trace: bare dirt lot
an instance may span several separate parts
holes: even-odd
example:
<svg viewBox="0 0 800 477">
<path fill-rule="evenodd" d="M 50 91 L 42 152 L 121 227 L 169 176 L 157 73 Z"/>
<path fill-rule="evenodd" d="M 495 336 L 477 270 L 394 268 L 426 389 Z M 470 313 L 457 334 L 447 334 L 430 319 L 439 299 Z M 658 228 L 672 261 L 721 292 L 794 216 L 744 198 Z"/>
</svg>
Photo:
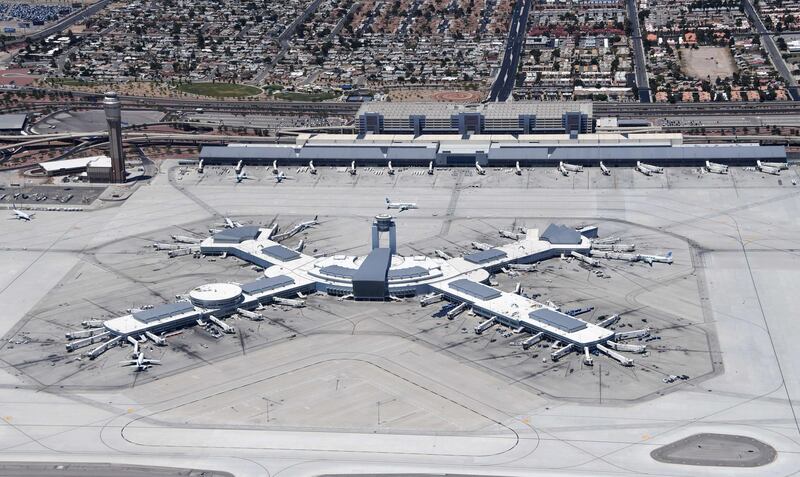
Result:
<svg viewBox="0 0 800 477">
<path fill-rule="evenodd" d="M 697 49 L 680 49 L 681 68 L 683 72 L 689 76 L 700 79 L 708 79 L 711 81 L 721 78 L 731 77 L 736 70 L 736 67 L 729 49 L 721 47 L 702 46 Z"/>
<path fill-rule="evenodd" d="M 483 94 L 479 91 L 453 90 L 397 90 L 391 92 L 389 96 L 394 101 L 425 101 L 444 102 L 467 103 L 475 102 L 479 101 L 483 98 Z"/>
</svg>

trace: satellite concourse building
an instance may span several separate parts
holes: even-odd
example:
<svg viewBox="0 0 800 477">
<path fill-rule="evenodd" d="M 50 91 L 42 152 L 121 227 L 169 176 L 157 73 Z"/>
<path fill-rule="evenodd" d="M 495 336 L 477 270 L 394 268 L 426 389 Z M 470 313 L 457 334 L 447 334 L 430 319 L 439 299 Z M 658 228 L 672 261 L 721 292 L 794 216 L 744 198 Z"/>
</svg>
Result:
<svg viewBox="0 0 800 477">
<path fill-rule="evenodd" d="M 234 227 L 218 232 L 200 243 L 200 253 L 207 255 L 226 254 L 265 268 L 263 277 L 247 283 L 215 283 L 198 286 L 188 293 L 188 299 L 140 310 L 103 322 L 104 336 L 111 340 L 88 353 L 94 358 L 116 342 L 153 336 L 210 320 L 214 322 L 236 313 L 250 315 L 262 305 L 302 293 L 316 292 L 362 300 L 376 301 L 432 294 L 453 303 L 463 304 L 488 321 L 476 328 L 477 335 L 493 324 L 501 324 L 516 330 L 547 338 L 586 352 L 614 339 L 615 331 L 573 317 L 535 300 L 486 285 L 491 273 L 513 263 L 528 264 L 574 252 L 588 254 L 597 229 L 588 229 L 583 233 L 562 225 L 551 224 L 541 233 L 536 229 L 529 229 L 522 239 L 508 244 L 449 259 L 420 256 L 403 256 L 396 254 L 396 225 L 390 215 L 377 215 L 372 226 L 372 249 L 367 256 L 340 255 L 313 257 L 287 248 L 271 239 L 276 229 L 253 226 Z M 389 235 L 388 247 L 381 243 L 381 234 Z M 70 351 L 77 348 L 74 341 L 66 346 Z M 633 361 L 617 358 L 622 364 L 629 365 Z"/>
</svg>

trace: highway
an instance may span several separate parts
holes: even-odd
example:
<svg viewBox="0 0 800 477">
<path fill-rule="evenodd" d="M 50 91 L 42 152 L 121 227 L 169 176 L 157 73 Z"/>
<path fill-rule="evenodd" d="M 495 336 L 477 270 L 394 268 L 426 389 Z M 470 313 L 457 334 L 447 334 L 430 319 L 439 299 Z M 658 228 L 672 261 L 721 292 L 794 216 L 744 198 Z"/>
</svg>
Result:
<svg viewBox="0 0 800 477">
<path fill-rule="evenodd" d="M 184 144 L 199 145 L 237 143 L 256 143 L 269 144 L 282 142 L 280 138 L 272 137 L 230 135 L 172 133 L 149 133 L 137 131 L 123 132 L 123 142 L 127 144 L 145 145 L 166 144 Z M 0 152 L 18 149 L 22 147 L 36 147 L 50 145 L 81 143 L 78 147 L 102 147 L 107 145 L 107 132 L 102 131 L 94 132 L 55 133 L 32 136 L 0 136 L 0 140 L 7 143 L 0 146 Z M 766 142 L 774 144 L 800 144 L 800 138 L 792 136 L 770 135 L 766 136 L 758 135 L 740 135 L 733 136 L 685 136 L 686 142 L 701 142 L 705 143 L 718 142 Z M 701 127 L 715 127 L 710 124 L 696 126 L 670 127 L 665 130 L 674 132 L 689 131 Z"/>
<path fill-rule="evenodd" d="M 748 115 L 775 115 L 796 114 L 800 113 L 800 104 L 792 101 L 771 101 L 769 102 L 723 102 L 701 103 L 651 103 L 645 104 L 633 102 L 624 103 L 604 102 L 594 102 L 593 107 L 595 117 L 614 116 L 629 118 L 664 117 L 672 115 L 710 115 L 714 116 L 725 115 L 741 116 Z"/>
<path fill-rule="evenodd" d="M 516 74 L 527 34 L 527 21 L 531 8 L 532 0 L 518 0 L 515 5 L 513 10 L 503 59 L 499 70 L 491 89 L 489 97 L 489 101 L 494 102 L 501 101 L 505 101 L 510 98 L 516 81 Z"/>
<path fill-rule="evenodd" d="M 637 89 L 640 102 L 645 103 L 652 103 L 651 94 L 646 66 L 645 54 L 638 14 L 636 6 L 636 0 L 627 0 L 627 13 L 631 28 L 631 38 L 633 46 L 635 72 Z"/>
<path fill-rule="evenodd" d="M 790 70 L 787 66 L 772 36 L 765 26 L 753 5 L 751 0 L 742 0 L 742 4 L 746 14 L 754 24 L 759 33 L 762 45 L 769 55 L 773 65 L 781 76 L 785 81 L 790 95 L 794 101 L 800 101 L 800 89 Z"/>
<path fill-rule="evenodd" d="M 128 143 L 147 144 L 162 143 L 172 143 L 176 142 L 198 144 L 235 142 L 240 143 L 273 143 L 280 142 L 279 138 L 274 137 L 227 135 L 171 133 L 122 132 L 123 142 Z M 77 141 L 93 141 L 104 140 L 109 136 L 107 131 L 62 133 L 23 136 L 0 136 L 0 141 L 22 141 L 10 144 L 0 145 L 0 151 L 22 147 L 39 146 L 55 142 L 66 143 Z"/>
<path fill-rule="evenodd" d="M 362 103 L 328 102 L 260 101 L 233 101 L 206 99 L 150 98 L 137 96 L 119 96 L 124 109 L 132 110 L 156 109 L 164 111 L 193 111 L 199 107 L 209 112 L 219 112 L 253 114 L 325 115 L 353 118 L 357 112 Z M 614 116 L 622 118 L 661 118 L 678 115 L 706 116 L 791 115 L 800 114 L 800 102 L 792 101 L 758 102 L 667 103 L 611 102 L 593 102 L 594 117 Z M 14 110 L 32 110 L 47 108 L 99 109 L 101 98 L 99 94 L 73 92 L 76 101 L 60 101 L 45 103 L 30 103 L 27 108 L 15 107 Z"/>
</svg>

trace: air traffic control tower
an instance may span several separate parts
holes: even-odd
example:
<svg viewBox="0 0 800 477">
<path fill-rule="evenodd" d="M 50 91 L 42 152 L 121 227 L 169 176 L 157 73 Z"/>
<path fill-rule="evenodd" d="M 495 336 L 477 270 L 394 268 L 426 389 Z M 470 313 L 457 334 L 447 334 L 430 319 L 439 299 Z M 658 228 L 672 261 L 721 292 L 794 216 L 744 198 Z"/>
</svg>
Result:
<svg viewBox="0 0 800 477">
<path fill-rule="evenodd" d="M 359 267 L 352 276 L 353 297 L 358 300 L 374 300 L 383 301 L 389 297 L 388 276 L 392 261 L 392 256 L 397 252 L 396 235 L 396 225 L 391 215 L 381 214 L 376 216 L 371 228 L 372 250 L 364 259 Z M 381 247 L 380 236 L 385 233 L 389 233 L 389 248 Z"/>
<path fill-rule="evenodd" d="M 122 146 L 121 127 L 121 108 L 116 92 L 107 92 L 103 102 L 105 114 L 108 125 L 108 129 L 109 145 L 111 161 L 111 183 L 124 183 L 126 179 L 125 160 Z"/>
<path fill-rule="evenodd" d="M 397 253 L 396 234 L 396 225 L 391 215 L 385 214 L 380 214 L 376 216 L 371 228 L 371 242 L 373 250 L 380 247 L 380 235 L 388 232 L 389 236 L 389 249 L 392 255 Z"/>
</svg>

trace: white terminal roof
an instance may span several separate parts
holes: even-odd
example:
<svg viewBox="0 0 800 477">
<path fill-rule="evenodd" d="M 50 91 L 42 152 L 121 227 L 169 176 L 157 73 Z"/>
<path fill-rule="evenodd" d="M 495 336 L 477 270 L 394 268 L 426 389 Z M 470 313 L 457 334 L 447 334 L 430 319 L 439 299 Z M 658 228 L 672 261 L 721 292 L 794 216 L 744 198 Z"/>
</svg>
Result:
<svg viewBox="0 0 800 477">
<path fill-rule="evenodd" d="M 109 156 L 102 155 L 96 156 L 45 162 L 38 164 L 45 172 L 50 173 L 61 171 L 67 171 L 79 169 L 84 169 L 91 165 L 93 167 L 111 167 L 111 159 Z"/>
<path fill-rule="evenodd" d="M 408 287 L 428 286 L 451 297 L 470 304 L 476 311 L 485 316 L 495 316 L 509 326 L 523 327 L 531 331 L 543 331 L 555 339 L 583 346 L 589 346 L 608 339 L 614 335 L 611 331 L 566 315 L 532 299 L 501 291 L 482 284 L 490 276 L 486 269 L 496 269 L 510 263 L 530 263 L 575 250 L 589 250 L 590 240 L 579 234 L 571 244 L 557 234 L 544 240 L 537 229 L 529 229 L 523 239 L 490 249 L 446 260 L 422 256 L 409 257 L 393 256 L 387 278 L 389 292 L 403 290 Z M 257 300 L 320 283 L 342 286 L 350 285 L 364 258 L 351 256 L 314 257 L 297 252 L 286 254 L 273 252 L 281 245 L 269 238 L 275 229 L 259 227 L 257 234 L 248 234 L 243 241 L 217 241 L 213 235 L 201 243 L 201 248 L 222 252 L 265 267 L 264 278 L 240 286 L 246 297 L 241 305 L 254 304 Z M 162 305 L 151 311 L 144 312 L 147 316 L 139 320 L 136 313 L 106 321 L 105 327 L 117 334 L 136 335 L 172 322 L 195 319 L 212 310 L 201 310 L 183 303 L 181 309 L 174 309 L 178 304 Z M 196 288 L 192 293 L 211 299 L 228 297 L 230 293 L 227 286 L 217 284 L 214 289 Z M 230 285 L 231 290 L 241 288 Z"/>
<path fill-rule="evenodd" d="M 515 262 L 530 262 L 552 257 L 573 250 L 585 250 L 591 247 L 589 239 L 578 234 L 577 243 L 552 243 L 541 238 L 538 229 L 529 229 L 523 239 L 490 249 L 447 260 L 427 257 L 394 257 L 388 275 L 388 286 L 391 293 L 393 287 L 425 284 L 471 305 L 485 316 L 497 316 L 510 325 L 526 327 L 530 331 L 543 331 L 553 337 L 582 346 L 589 346 L 613 337 L 613 331 L 571 317 L 532 299 L 501 291 L 478 283 L 489 277 L 486 268 L 494 268 Z M 238 254 L 233 249 L 244 252 L 243 256 L 251 255 L 274 264 L 264 273 L 289 275 L 308 282 L 321 281 L 333 285 L 346 286 L 351 284 L 354 275 L 363 261 L 363 257 L 341 255 L 317 258 L 298 253 L 300 257 L 284 262 L 274 256 L 265 255 L 261 250 L 276 243 L 265 238 L 270 234 L 268 228 L 262 232 L 257 240 L 250 240 L 237 244 L 214 244 L 212 237 L 202 244 L 230 248 L 233 255 Z M 466 288 L 452 287 L 465 282 Z M 492 293 L 481 293 L 482 289 Z M 470 287 L 477 289 L 470 293 Z"/>
<path fill-rule="evenodd" d="M 614 331 L 568 316 L 534 300 L 512 293 L 503 292 L 498 290 L 496 294 L 488 294 L 481 298 L 478 293 L 469 293 L 466 288 L 458 284 L 464 278 L 456 278 L 444 282 L 440 282 L 434 285 L 436 289 L 449 295 L 457 297 L 461 301 L 472 304 L 474 310 L 485 316 L 494 316 L 505 319 L 506 324 L 525 327 L 529 331 L 543 331 L 551 337 L 558 337 L 567 342 L 576 344 L 580 346 L 588 346 L 613 338 Z M 571 326 L 571 322 L 575 322 L 576 326 Z M 457 286 L 451 286 L 455 281 Z"/>
<path fill-rule="evenodd" d="M 579 134 L 576 138 L 566 134 L 521 134 L 516 136 L 507 134 L 472 134 L 465 137 L 458 134 L 423 134 L 417 137 L 406 135 L 379 134 L 367 133 L 361 138 L 351 135 L 327 134 L 306 134 L 297 137 L 295 144 L 272 144 L 250 145 L 248 147 L 273 147 L 296 148 L 303 145 L 325 146 L 338 145 L 410 145 L 419 143 L 439 145 L 443 147 L 476 144 L 489 144 L 493 147 L 506 145 L 535 146 L 557 145 L 562 146 L 583 146 L 595 144 L 622 145 L 683 145 L 683 135 L 679 133 L 594 133 Z M 230 143 L 227 147 L 242 147 L 247 145 Z"/>
</svg>

